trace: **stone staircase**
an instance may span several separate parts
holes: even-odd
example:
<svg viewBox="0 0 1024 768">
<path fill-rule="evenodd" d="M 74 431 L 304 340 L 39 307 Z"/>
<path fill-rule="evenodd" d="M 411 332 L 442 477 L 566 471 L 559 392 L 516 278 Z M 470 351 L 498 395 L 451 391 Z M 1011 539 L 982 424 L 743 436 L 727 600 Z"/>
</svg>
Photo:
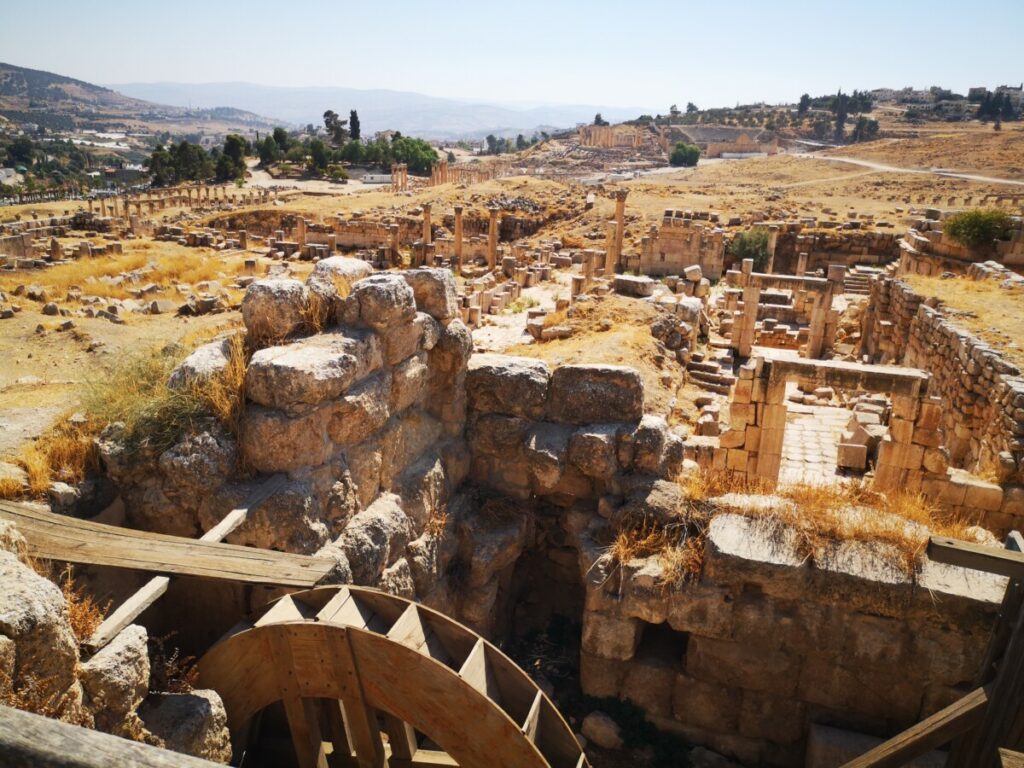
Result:
<svg viewBox="0 0 1024 768">
<path fill-rule="evenodd" d="M 870 283 L 874 276 L 881 273 L 881 270 L 875 268 L 855 266 L 845 275 L 844 282 L 844 293 L 855 295 L 868 295 L 870 292 Z"/>
<path fill-rule="evenodd" d="M 729 393 L 737 378 L 732 374 L 734 361 L 732 350 L 724 343 L 720 346 L 712 343 L 708 348 L 706 353 L 697 353 L 692 356 L 686 367 L 689 380 L 712 392 L 725 395 Z"/>
</svg>

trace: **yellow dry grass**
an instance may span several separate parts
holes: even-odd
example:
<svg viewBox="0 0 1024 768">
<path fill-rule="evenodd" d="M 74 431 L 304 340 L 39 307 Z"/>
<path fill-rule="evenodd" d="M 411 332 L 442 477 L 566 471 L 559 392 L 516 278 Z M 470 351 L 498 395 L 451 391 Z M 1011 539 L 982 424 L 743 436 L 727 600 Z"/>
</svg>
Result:
<svg viewBox="0 0 1024 768">
<path fill-rule="evenodd" d="M 946 279 L 916 275 L 908 275 L 900 277 L 917 293 L 926 297 L 937 297 L 942 301 L 945 313 L 950 321 L 990 344 L 1004 356 L 1018 365 L 1024 365 L 1024 291 L 1002 288 L 997 281 L 976 281 L 961 277 Z"/>
<path fill-rule="evenodd" d="M 26 444 L 13 460 L 28 474 L 28 492 L 35 496 L 43 496 L 53 481 L 76 483 L 98 468 L 98 454 L 93 440 L 99 431 L 97 422 L 89 418 L 79 419 L 67 413 L 59 418 L 36 441 Z M 0 485 L 0 498 L 16 498 L 25 492 L 20 482 L 8 481 Z"/>
<path fill-rule="evenodd" d="M 970 528 L 978 524 L 977 518 L 946 512 L 919 494 L 898 491 L 884 494 L 870 490 L 863 481 L 853 481 L 836 484 L 798 484 L 773 487 L 769 482 L 747 479 L 745 475 L 721 472 L 701 472 L 682 481 L 684 491 L 693 503 L 704 504 L 726 493 L 749 494 L 774 494 L 792 503 L 750 509 L 738 508 L 731 511 L 792 529 L 797 535 L 797 545 L 802 554 L 810 558 L 831 544 L 853 541 L 891 545 L 903 558 L 906 573 L 914 572 L 931 534 L 963 539 L 973 539 Z"/>
<path fill-rule="evenodd" d="M 83 294 L 108 298 L 129 298 L 132 291 L 151 283 L 160 286 L 159 296 L 180 283 L 192 285 L 205 281 L 221 281 L 229 279 L 241 271 L 243 262 L 240 258 L 226 259 L 206 249 L 188 248 L 172 243 L 153 241 L 138 241 L 125 244 L 123 254 L 80 259 L 42 271 L 17 271 L 0 277 L 0 290 L 11 291 L 21 284 L 37 284 L 47 289 L 52 299 L 63 301 L 72 287 L 80 288 Z M 143 269 L 148 266 L 153 267 L 133 283 L 127 282 L 115 283 L 105 280 L 125 273 Z"/>
</svg>

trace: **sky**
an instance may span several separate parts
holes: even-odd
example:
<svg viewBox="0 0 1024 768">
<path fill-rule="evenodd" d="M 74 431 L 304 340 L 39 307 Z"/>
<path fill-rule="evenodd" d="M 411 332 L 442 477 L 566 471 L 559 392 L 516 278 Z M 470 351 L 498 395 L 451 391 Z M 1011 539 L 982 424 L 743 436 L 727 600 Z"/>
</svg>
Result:
<svg viewBox="0 0 1024 768">
<path fill-rule="evenodd" d="M 166 81 L 192 83 L 245 81 L 267 85 L 384 88 L 473 101 L 637 106 L 660 111 L 692 101 L 702 108 L 754 102 L 791 103 L 801 95 L 870 88 L 941 85 L 963 93 L 973 85 L 1019 84 L 1024 78 L 1024 58 L 1017 33 L 1024 27 L 1024 0 L 902 0 L 731 2 L 676 0 L 525 0 L 469 3 L 452 0 L 266 1 L 38 0 L 28 3 L 0 2 L 0 61 L 61 74 L 99 84 Z"/>
</svg>

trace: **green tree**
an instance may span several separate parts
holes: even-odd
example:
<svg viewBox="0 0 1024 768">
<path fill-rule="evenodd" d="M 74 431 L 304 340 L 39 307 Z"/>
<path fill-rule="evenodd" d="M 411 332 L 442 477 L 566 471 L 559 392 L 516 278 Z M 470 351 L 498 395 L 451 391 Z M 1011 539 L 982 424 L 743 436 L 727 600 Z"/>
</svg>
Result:
<svg viewBox="0 0 1024 768">
<path fill-rule="evenodd" d="M 686 114 L 692 114 L 697 113 L 699 110 L 697 106 L 692 102 L 688 102 L 686 106 Z"/>
<path fill-rule="evenodd" d="M 151 184 L 155 187 L 162 187 L 173 183 L 175 179 L 174 161 L 171 155 L 163 145 L 157 145 L 153 152 L 145 163 L 146 167 L 151 179 Z"/>
<path fill-rule="evenodd" d="M 943 226 L 944 232 L 957 242 L 968 248 L 976 250 L 983 254 L 988 254 L 994 249 L 995 241 L 1006 237 L 1012 225 L 1012 220 L 1006 212 L 996 209 L 971 209 L 954 215 L 944 221 Z"/>
<path fill-rule="evenodd" d="M 805 116 L 808 112 L 811 105 L 811 97 L 806 93 L 801 95 L 799 100 L 797 114 L 801 117 Z"/>
<path fill-rule="evenodd" d="M 456 156 L 455 156 L 454 152 L 449 150 L 447 154 L 447 162 L 450 164 L 455 164 L 457 160 Z"/>
<path fill-rule="evenodd" d="M 326 170 L 330 160 L 330 156 L 328 148 L 324 142 L 318 139 L 314 139 L 309 143 L 310 159 L 310 163 L 313 169 L 322 173 Z"/>
<path fill-rule="evenodd" d="M 261 164 L 266 167 L 280 159 L 283 154 L 277 143 L 271 135 L 267 135 L 259 144 L 258 150 L 258 154 Z"/>
<path fill-rule="evenodd" d="M 251 145 L 243 136 L 236 134 L 229 134 L 225 139 L 224 147 L 217 161 L 215 174 L 218 181 L 229 181 L 244 178 L 246 167 L 245 158 L 251 151 Z"/>
<path fill-rule="evenodd" d="M 487 147 L 486 152 L 488 154 L 498 154 L 499 148 L 499 143 L 497 137 L 490 133 L 485 139 Z"/>
<path fill-rule="evenodd" d="M 326 110 L 323 117 L 325 128 L 333 143 L 337 146 L 341 145 L 349 138 L 349 132 L 347 128 L 348 121 L 340 119 L 338 114 L 331 110 Z"/>
<path fill-rule="evenodd" d="M 518 134 L 516 138 L 516 149 L 519 151 L 526 149 L 529 145 L 523 134 Z"/>
<path fill-rule="evenodd" d="M 280 127 L 276 127 L 273 132 L 273 138 L 282 153 L 286 153 L 292 146 L 292 141 L 287 130 Z"/>
<path fill-rule="evenodd" d="M 361 127 L 359 117 L 356 109 L 350 110 L 349 127 L 349 135 L 353 141 L 359 141 L 361 137 Z"/>
<path fill-rule="evenodd" d="M 857 143 L 859 142 L 870 141 L 876 138 L 879 131 L 879 124 L 877 120 L 867 118 L 865 115 L 860 115 L 850 135 L 851 142 Z"/>
<path fill-rule="evenodd" d="M 738 234 L 730 244 L 729 249 L 730 253 L 736 260 L 741 262 L 746 259 L 753 259 L 755 271 L 759 272 L 763 271 L 767 264 L 768 254 L 768 230 L 764 227 L 756 227 Z"/>
<path fill-rule="evenodd" d="M 683 142 L 677 142 L 674 147 L 669 158 L 670 165 L 678 167 L 691 167 L 697 165 L 700 154 L 700 150 L 697 146 Z"/>
<path fill-rule="evenodd" d="M 596 126 L 606 126 L 610 124 L 607 121 L 603 119 L 601 113 L 596 113 L 593 124 Z"/>
<path fill-rule="evenodd" d="M 27 136 L 19 136 L 10 143 L 7 148 L 7 153 L 12 165 L 17 164 L 23 164 L 31 167 L 35 151 L 35 146 L 31 139 Z"/>
</svg>

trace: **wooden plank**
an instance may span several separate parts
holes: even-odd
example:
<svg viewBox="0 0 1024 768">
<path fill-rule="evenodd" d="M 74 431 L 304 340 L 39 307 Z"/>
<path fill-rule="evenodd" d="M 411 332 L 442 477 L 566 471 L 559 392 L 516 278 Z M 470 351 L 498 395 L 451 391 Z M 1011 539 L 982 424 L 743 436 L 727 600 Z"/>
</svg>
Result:
<svg viewBox="0 0 1024 768">
<path fill-rule="evenodd" d="M 1004 656 L 1011 637 L 1016 620 L 1024 604 L 1024 583 L 1019 579 L 1010 579 L 982 662 L 975 678 L 974 687 L 981 687 L 990 683 L 995 677 L 998 665 Z M 953 741 L 946 764 L 946 768 L 973 768 L 970 763 L 980 747 L 980 742 L 983 735 L 980 729 L 972 729 Z M 1015 551 L 1024 551 L 1024 540 L 1018 532 L 1014 531 L 1009 534 L 1005 543 L 1006 548 Z"/>
<path fill-rule="evenodd" d="M 999 754 L 1002 768 L 1024 768 L 1024 753 L 1016 752 L 1005 749 L 1000 749 Z"/>
<path fill-rule="evenodd" d="M 216 525 L 200 537 L 200 541 L 218 542 L 222 541 L 245 521 L 249 513 L 283 486 L 287 480 L 287 476 L 283 474 L 275 474 L 263 482 L 251 492 L 241 507 L 232 510 Z"/>
<path fill-rule="evenodd" d="M 220 543 L 194 540 L 113 526 L 54 514 L 10 502 L 0 501 L 0 518 L 11 520 L 26 539 L 30 556 L 44 559 L 118 567 L 167 574 L 174 574 L 287 587 L 309 587 L 315 585 L 331 571 L 333 564 L 329 559 L 283 553 Z"/>
<path fill-rule="evenodd" d="M 413 759 L 409 760 L 397 758 L 390 758 L 388 762 L 388 768 L 459 768 L 459 764 L 446 753 L 432 750 L 418 750 Z"/>
<path fill-rule="evenodd" d="M 536 742 L 537 732 L 540 719 L 541 707 L 543 699 L 542 691 L 538 690 L 522 728 L 524 734 L 531 742 Z"/>
<path fill-rule="evenodd" d="M 308 617 L 313 615 L 314 611 L 291 597 L 286 595 L 277 600 L 255 623 L 254 627 L 262 627 L 270 624 L 294 621 L 301 621 Z"/>
<path fill-rule="evenodd" d="M 988 701 L 988 688 L 980 688 L 973 691 L 957 701 L 866 753 L 845 764 L 841 768 L 896 768 L 942 745 L 980 723 L 984 716 Z"/>
<path fill-rule="evenodd" d="M 280 699 L 284 707 L 287 720 L 298 762 L 299 768 L 328 768 L 322 746 L 323 741 L 319 725 L 319 715 L 314 701 L 302 698 L 294 667 L 293 656 L 289 636 L 282 631 L 269 634 L 273 661 L 272 665 L 275 672 Z"/>
<path fill-rule="evenodd" d="M 1017 579 L 1024 579 L 1024 553 L 949 538 L 932 536 L 929 541 L 927 549 L 928 556 L 932 561 L 988 572 Z"/>
<path fill-rule="evenodd" d="M 376 714 L 366 703 L 347 631 L 335 630 L 326 632 L 326 656 L 332 668 L 330 673 L 337 680 L 342 692 L 342 701 L 351 745 L 361 768 L 383 768 L 385 761 L 384 747 L 377 725 Z"/>
<path fill-rule="evenodd" d="M 488 686 L 488 673 L 486 659 L 486 648 L 483 639 L 478 639 L 472 650 L 460 669 L 458 674 L 461 678 L 475 689 L 485 695 L 489 696 L 488 688 L 494 686 Z"/>
<path fill-rule="evenodd" d="M 35 714 L 0 706 L 0 764 L 6 768 L 67 768 L 71 765 L 81 768 L 107 768 L 112 765 L 121 768 L 215 768 L 215 763 L 54 720 Z"/>
<path fill-rule="evenodd" d="M 414 728 L 395 716 L 382 712 L 381 717 L 385 732 L 388 736 L 390 748 L 389 765 L 393 759 L 412 759 L 416 754 L 418 747 Z"/>
<path fill-rule="evenodd" d="M 85 644 L 86 648 L 93 653 L 107 645 L 115 637 L 166 592 L 170 579 L 165 576 L 158 576 L 151 579 L 132 595 L 102 622 Z"/>
</svg>

